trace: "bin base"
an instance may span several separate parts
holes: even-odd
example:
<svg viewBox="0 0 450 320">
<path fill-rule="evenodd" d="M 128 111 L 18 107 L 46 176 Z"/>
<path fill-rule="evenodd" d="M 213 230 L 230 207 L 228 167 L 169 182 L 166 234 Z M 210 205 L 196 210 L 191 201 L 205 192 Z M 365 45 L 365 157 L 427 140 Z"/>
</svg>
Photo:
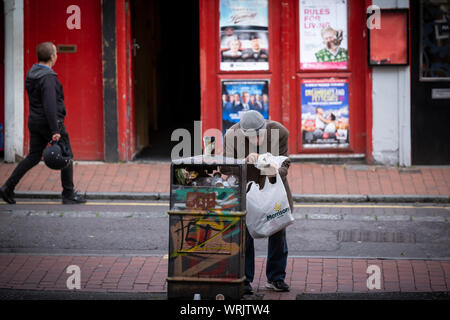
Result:
<svg viewBox="0 0 450 320">
<path fill-rule="evenodd" d="M 240 279 L 225 281 L 214 279 L 200 279 L 196 280 L 191 278 L 187 279 L 179 278 L 167 278 L 168 286 L 167 294 L 169 299 L 193 300 L 195 294 L 200 294 L 202 300 L 215 300 L 218 294 L 222 294 L 226 300 L 239 300 L 242 298 L 244 291 L 244 283 L 245 277 Z"/>
</svg>

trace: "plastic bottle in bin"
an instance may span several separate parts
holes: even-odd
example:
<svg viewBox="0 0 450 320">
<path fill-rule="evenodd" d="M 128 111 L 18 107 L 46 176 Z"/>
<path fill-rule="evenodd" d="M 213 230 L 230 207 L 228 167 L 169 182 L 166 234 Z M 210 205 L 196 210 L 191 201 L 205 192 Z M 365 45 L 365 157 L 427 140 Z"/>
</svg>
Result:
<svg viewBox="0 0 450 320">
<path fill-rule="evenodd" d="M 213 179 L 212 186 L 221 188 L 224 187 L 224 182 L 220 173 L 219 174 L 218 172 L 213 175 Z"/>
<path fill-rule="evenodd" d="M 227 181 L 231 188 L 232 187 L 237 187 L 239 183 L 239 181 L 238 177 L 234 175 L 230 175 L 227 179 Z"/>
</svg>

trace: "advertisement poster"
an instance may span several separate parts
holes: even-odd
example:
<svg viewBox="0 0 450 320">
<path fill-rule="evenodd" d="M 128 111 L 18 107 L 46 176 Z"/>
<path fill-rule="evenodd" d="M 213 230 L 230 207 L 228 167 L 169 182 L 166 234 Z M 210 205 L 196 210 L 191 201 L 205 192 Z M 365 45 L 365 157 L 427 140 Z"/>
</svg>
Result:
<svg viewBox="0 0 450 320">
<path fill-rule="evenodd" d="M 220 0 L 220 69 L 224 71 L 238 71 L 269 70 L 268 12 L 268 0 Z"/>
<path fill-rule="evenodd" d="M 347 12 L 347 0 L 324 0 L 320 1 L 312 0 L 300 0 L 300 19 L 299 23 L 300 27 L 300 63 L 302 69 L 318 70 L 333 69 L 341 70 L 347 69 L 348 63 L 348 47 Z"/>
<path fill-rule="evenodd" d="M 344 79 L 320 79 L 316 80 L 304 80 L 301 85 L 301 94 L 302 138 L 304 148 L 349 148 L 349 106 L 348 81 Z"/>
<path fill-rule="evenodd" d="M 233 80 L 231 81 L 222 81 L 222 129 L 224 133 L 233 125 L 239 122 L 242 114 L 243 113 L 250 110 L 255 110 L 261 113 L 266 120 L 269 116 L 269 80 Z"/>
</svg>

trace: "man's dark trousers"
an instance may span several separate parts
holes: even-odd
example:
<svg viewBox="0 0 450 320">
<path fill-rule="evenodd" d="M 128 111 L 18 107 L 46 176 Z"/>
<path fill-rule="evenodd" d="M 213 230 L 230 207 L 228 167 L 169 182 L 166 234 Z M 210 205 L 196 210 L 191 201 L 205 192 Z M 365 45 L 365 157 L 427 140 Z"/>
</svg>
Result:
<svg viewBox="0 0 450 320">
<path fill-rule="evenodd" d="M 40 162 L 44 150 L 52 138 L 51 131 L 47 124 L 29 122 L 28 126 L 30 134 L 30 151 L 28 156 L 20 162 L 11 175 L 6 184 L 10 190 L 14 190 L 20 180 L 26 173 Z M 61 171 L 61 179 L 63 190 L 62 197 L 68 197 L 72 196 L 74 188 L 73 179 L 73 166 L 72 163 L 66 168 Z M 58 120 L 58 127 L 60 128 L 61 140 L 67 146 L 72 154 L 69 137 L 63 122 L 64 121 Z"/>
<path fill-rule="evenodd" d="M 286 271 L 285 273 L 288 255 L 288 250 L 286 238 L 286 230 L 284 229 L 269 237 L 268 242 L 268 253 L 266 267 L 266 276 L 268 281 L 272 282 L 281 280 L 285 281 Z M 246 237 L 245 260 L 245 269 L 246 281 L 253 282 L 255 270 L 255 260 L 254 241 L 246 227 Z"/>
</svg>

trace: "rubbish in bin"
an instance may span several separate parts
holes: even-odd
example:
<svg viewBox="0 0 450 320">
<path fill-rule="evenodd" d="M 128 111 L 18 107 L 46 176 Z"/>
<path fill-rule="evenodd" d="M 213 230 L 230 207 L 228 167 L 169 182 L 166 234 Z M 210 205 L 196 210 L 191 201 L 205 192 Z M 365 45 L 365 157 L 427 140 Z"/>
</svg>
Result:
<svg viewBox="0 0 450 320">
<path fill-rule="evenodd" d="M 184 168 L 179 168 L 175 170 L 175 178 L 178 185 L 199 187 L 203 187 L 210 186 L 218 188 L 227 188 L 231 187 L 237 189 L 239 181 L 237 177 L 233 175 L 227 176 L 229 177 L 224 176 L 219 172 L 215 172 L 212 176 L 205 172 L 201 173 L 194 171 L 189 171 Z"/>
<path fill-rule="evenodd" d="M 208 176 L 209 177 L 204 177 L 198 178 L 194 181 L 192 182 L 192 186 L 211 186 L 213 181 L 213 178 Z"/>
<path fill-rule="evenodd" d="M 198 173 L 194 171 L 192 171 L 190 172 L 185 169 L 177 169 L 175 172 L 175 176 L 177 180 L 178 183 L 182 185 L 188 185 L 192 183 L 192 181 L 196 179 L 198 175 Z"/>
<path fill-rule="evenodd" d="M 238 177 L 237 177 L 234 175 L 230 175 L 227 179 L 227 181 L 231 188 L 232 187 L 238 187 L 239 181 Z"/>
<path fill-rule="evenodd" d="M 222 178 L 222 177 L 221 173 L 217 172 L 213 174 L 213 184 L 211 184 L 215 187 L 221 188 L 225 187 L 225 182 Z"/>
</svg>

